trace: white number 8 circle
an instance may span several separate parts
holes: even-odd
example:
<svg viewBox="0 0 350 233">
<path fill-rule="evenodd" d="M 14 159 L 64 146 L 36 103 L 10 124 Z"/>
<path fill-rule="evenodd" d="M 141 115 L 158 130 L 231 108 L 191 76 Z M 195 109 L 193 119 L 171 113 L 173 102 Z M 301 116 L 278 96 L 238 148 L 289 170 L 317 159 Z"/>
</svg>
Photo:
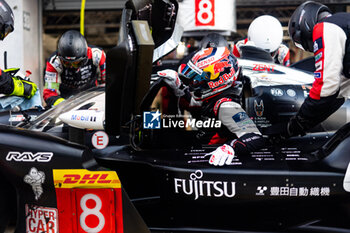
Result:
<svg viewBox="0 0 350 233">
<path fill-rule="evenodd" d="M 202 24 L 206 24 L 210 22 L 213 18 L 213 13 L 211 11 L 212 7 L 212 3 L 208 0 L 201 0 L 198 6 L 199 10 L 197 14 L 198 19 Z M 207 13 L 207 18 L 203 18 L 203 14 Z M 204 7 L 205 6 L 207 7 Z"/>
<path fill-rule="evenodd" d="M 83 211 L 81 215 L 80 216 L 80 225 L 84 231 L 94 233 L 96 233 L 102 230 L 105 224 L 105 219 L 103 215 L 100 211 L 102 207 L 102 203 L 101 199 L 97 196 L 93 194 L 86 194 L 81 198 L 80 203 L 80 207 L 81 207 Z M 88 215 L 92 215 L 96 216 L 99 220 L 99 224 L 95 227 L 94 228 L 90 228 L 86 223 L 86 218 Z M 95 200 L 96 205 L 93 209 L 88 208 L 86 204 L 89 199 Z"/>
</svg>

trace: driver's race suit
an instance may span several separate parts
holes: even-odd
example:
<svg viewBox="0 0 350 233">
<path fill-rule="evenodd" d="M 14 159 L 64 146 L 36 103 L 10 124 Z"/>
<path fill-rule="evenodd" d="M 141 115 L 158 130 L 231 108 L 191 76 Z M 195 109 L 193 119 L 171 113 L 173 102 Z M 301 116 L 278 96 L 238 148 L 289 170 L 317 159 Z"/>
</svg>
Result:
<svg viewBox="0 0 350 233">
<path fill-rule="evenodd" d="M 214 118 L 217 120 L 221 121 L 221 128 L 217 129 L 210 129 L 207 133 L 211 134 L 210 140 L 207 144 L 223 144 L 225 143 L 230 145 L 238 155 L 246 154 L 260 149 L 265 145 L 265 141 L 255 124 L 246 113 L 239 103 L 240 101 L 239 95 L 237 96 L 229 89 L 219 95 L 204 101 L 201 106 L 202 111 L 200 116 L 207 118 Z"/>
<path fill-rule="evenodd" d="M 45 85 L 43 93 L 43 97 L 47 105 L 51 106 L 60 101 L 89 88 L 105 82 L 106 68 L 106 56 L 104 51 L 98 48 L 91 46 L 88 47 L 87 56 L 88 60 L 85 64 L 78 68 L 65 68 L 57 55 L 57 51 L 47 60 L 45 74 Z"/>
<path fill-rule="evenodd" d="M 289 136 L 304 134 L 306 130 L 310 129 L 323 121 L 338 109 L 344 102 L 345 98 L 350 96 L 350 79 L 345 77 L 343 71 L 344 69 L 349 70 L 349 64 L 344 63 L 344 56 L 350 56 L 349 48 L 346 44 L 350 34 L 348 26 L 350 22 L 350 13 L 338 13 L 324 19 L 313 27 L 313 35 L 315 66 L 316 69 L 314 73 L 315 80 L 314 81 L 308 97 L 306 98 L 299 111 L 289 122 L 288 132 Z"/>
<path fill-rule="evenodd" d="M 289 49 L 286 45 L 282 43 L 274 53 L 272 53 L 272 58 L 273 58 L 275 63 L 278 64 L 284 65 L 285 66 L 289 66 L 290 64 L 290 53 Z M 248 38 L 246 38 L 241 40 L 240 40 L 235 43 L 234 47 L 232 52 L 235 57 L 240 58 L 241 56 L 242 51 L 241 50 L 241 46 L 243 46 L 247 44 L 248 40 Z"/>
</svg>

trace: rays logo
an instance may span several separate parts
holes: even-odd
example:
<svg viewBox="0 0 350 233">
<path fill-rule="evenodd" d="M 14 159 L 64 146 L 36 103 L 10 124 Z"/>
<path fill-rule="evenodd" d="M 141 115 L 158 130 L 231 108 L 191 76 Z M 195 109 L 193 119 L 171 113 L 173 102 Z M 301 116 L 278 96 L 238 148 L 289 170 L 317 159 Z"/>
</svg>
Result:
<svg viewBox="0 0 350 233">
<path fill-rule="evenodd" d="M 6 157 L 7 162 L 8 161 L 25 162 L 49 162 L 51 159 L 53 155 L 53 153 L 51 152 L 38 152 L 34 154 L 31 152 L 25 152 L 21 153 L 19 152 L 15 152 L 9 151 Z"/>
<path fill-rule="evenodd" d="M 143 128 L 146 129 L 160 129 L 161 127 L 161 114 L 158 110 L 155 112 L 144 112 L 143 115 Z"/>
</svg>

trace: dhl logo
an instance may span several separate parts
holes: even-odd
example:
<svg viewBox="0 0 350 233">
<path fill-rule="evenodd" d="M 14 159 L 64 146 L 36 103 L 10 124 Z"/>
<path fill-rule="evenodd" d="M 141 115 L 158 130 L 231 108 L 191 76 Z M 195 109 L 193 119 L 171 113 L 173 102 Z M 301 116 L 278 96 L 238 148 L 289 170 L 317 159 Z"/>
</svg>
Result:
<svg viewBox="0 0 350 233">
<path fill-rule="evenodd" d="M 115 171 L 90 171 L 83 169 L 53 169 L 54 184 L 56 188 L 81 188 L 85 187 L 90 188 L 120 188 L 121 186 L 120 181 Z"/>
</svg>

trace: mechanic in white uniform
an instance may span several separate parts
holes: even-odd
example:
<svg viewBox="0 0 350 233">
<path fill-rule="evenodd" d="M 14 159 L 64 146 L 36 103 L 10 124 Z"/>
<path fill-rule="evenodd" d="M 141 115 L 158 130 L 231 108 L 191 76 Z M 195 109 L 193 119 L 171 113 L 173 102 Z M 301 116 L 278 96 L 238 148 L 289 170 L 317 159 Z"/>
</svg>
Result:
<svg viewBox="0 0 350 233">
<path fill-rule="evenodd" d="M 338 109 L 344 102 L 345 98 L 350 96 L 350 48 L 349 44 L 350 24 L 350 13 L 337 13 L 333 15 L 328 7 L 317 2 L 309 1 L 300 5 L 293 14 L 289 22 L 289 34 L 296 46 L 304 50 L 314 53 L 315 63 L 314 82 L 310 91 L 309 95 L 305 100 L 297 114 L 291 118 L 281 134 L 286 137 L 305 134 L 305 132 L 323 121 Z"/>
<path fill-rule="evenodd" d="M 180 73 L 190 80 L 189 88 L 184 90 L 183 85 L 176 72 L 171 70 L 164 70 L 158 73 L 168 84 L 174 91 L 177 96 L 186 96 L 186 90 L 192 98 L 187 101 L 196 102 L 200 102 L 201 113 L 202 119 L 216 119 L 221 121 L 221 128 L 217 129 L 207 129 L 206 135 L 210 135 L 209 139 L 206 143 L 213 145 L 220 145 L 216 150 L 207 155 L 210 156 L 209 163 L 216 166 L 217 165 L 221 166 L 226 164 L 230 164 L 235 154 L 242 155 L 259 149 L 264 146 L 265 142 L 256 126 L 243 109 L 240 104 L 241 99 L 235 90 L 235 83 L 240 72 L 238 67 L 237 60 L 226 47 L 216 47 L 203 49 L 196 53 L 188 62 L 186 66 L 180 68 Z"/>
<path fill-rule="evenodd" d="M 253 20 L 248 29 L 248 36 L 245 38 L 236 42 L 233 49 L 233 55 L 240 58 L 242 53 L 241 47 L 247 45 L 253 45 L 263 49 L 270 53 L 273 59 L 276 64 L 280 64 L 286 66 L 290 66 L 290 53 L 289 49 L 286 45 L 282 43 L 283 35 L 283 31 L 281 23 L 275 17 L 268 15 L 263 15 Z"/>
</svg>

